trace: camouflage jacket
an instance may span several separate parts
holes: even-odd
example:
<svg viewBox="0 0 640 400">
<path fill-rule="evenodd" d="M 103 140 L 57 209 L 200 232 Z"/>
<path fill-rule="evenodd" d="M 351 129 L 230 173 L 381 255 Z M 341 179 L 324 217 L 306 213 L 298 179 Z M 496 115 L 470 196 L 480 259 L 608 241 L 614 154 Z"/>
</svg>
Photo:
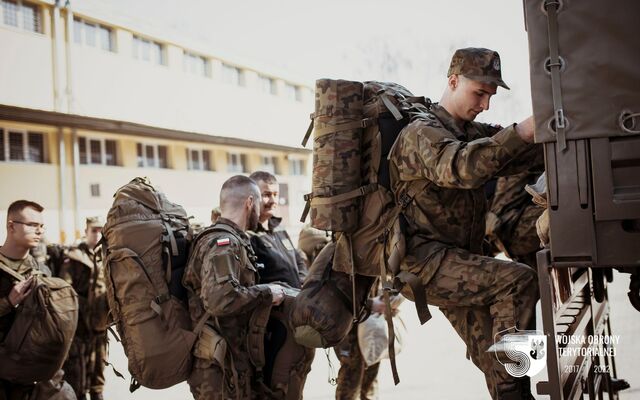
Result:
<svg viewBox="0 0 640 400">
<path fill-rule="evenodd" d="M 417 117 L 403 130 L 393 151 L 390 166 L 394 192 L 397 199 L 402 202 L 404 195 L 412 185 L 417 185 L 418 193 L 404 211 L 407 226 L 408 246 L 408 263 L 413 256 L 417 262 L 429 257 L 438 247 L 458 247 L 480 254 L 485 230 L 485 216 L 487 207 L 484 189 L 485 183 L 495 176 L 511 175 L 526 169 L 532 153 L 540 152 L 538 146 L 526 144 L 516 133 L 515 125 L 503 128 L 476 122 L 467 122 L 461 127 L 444 108 L 435 103 L 429 113 Z"/>
<path fill-rule="evenodd" d="M 9 330 L 15 317 L 14 308 L 10 303 L 8 299 L 9 294 L 16 280 L 4 272 L 0 270 L 0 343 L 4 338 L 4 336 Z M 40 266 L 30 253 L 24 260 L 11 260 L 0 253 L 0 263 L 8 267 L 27 278 L 36 270 L 40 270 Z"/>
<path fill-rule="evenodd" d="M 183 279 L 183 283 L 189 294 L 189 309 L 192 322 L 195 326 L 206 311 L 211 314 L 210 323 L 226 341 L 237 371 L 240 375 L 251 376 L 251 365 L 247 348 L 247 336 L 251 316 L 258 308 L 271 306 L 272 296 L 269 286 L 257 284 L 258 274 L 255 265 L 255 257 L 249 243 L 249 237 L 231 220 L 220 218 L 214 226 L 225 225 L 233 230 L 235 234 L 222 231 L 212 231 L 199 238 L 192 252 Z M 210 366 L 212 362 L 197 358 L 195 367 L 205 368 Z"/>
<path fill-rule="evenodd" d="M 64 260 L 60 268 L 59 277 L 70 283 L 78 295 L 79 307 L 79 319 L 77 335 L 85 336 L 93 332 L 104 332 L 108 324 L 108 309 L 104 271 L 101 252 L 95 252 L 83 241 L 77 246 L 64 250 Z"/>
<path fill-rule="evenodd" d="M 280 225 L 282 218 L 272 217 L 268 222 L 269 229 L 265 230 L 262 225 L 259 225 L 255 232 L 249 230 L 251 244 L 257 258 L 258 265 L 262 264 L 262 268 L 257 269 L 262 283 L 283 282 L 295 288 L 300 288 L 303 281 L 306 276 L 307 271 L 305 263 L 300 253 L 295 247 L 287 232 Z"/>
</svg>

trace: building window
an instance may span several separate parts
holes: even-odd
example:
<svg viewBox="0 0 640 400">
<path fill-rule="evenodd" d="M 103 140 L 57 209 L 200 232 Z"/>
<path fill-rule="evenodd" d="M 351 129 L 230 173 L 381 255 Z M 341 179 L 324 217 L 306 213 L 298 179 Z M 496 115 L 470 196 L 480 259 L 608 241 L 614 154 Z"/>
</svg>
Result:
<svg viewBox="0 0 640 400">
<path fill-rule="evenodd" d="M 160 65 L 165 65 L 164 46 L 157 42 L 134 35 L 133 38 L 133 57 L 136 59 L 149 62 Z"/>
<path fill-rule="evenodd" d="M 305 160 L 299 159 L 291 159 L 290 161 L 289 159 L 290 173 L 292 175 L 305 175 Z"/>
<path fill-rule="evenodd" d="M 100 186 L 97 182 L 96 184 L 91 184 L 90 187 L 91 197 L 100 197 Z"/>
<path fill-rule="evenodd" d="M 183 68 L 185 72 L 191 73 L 196 75 L 205 76 L 209 76 L 208 69 L 208 62 L 206 58 L 186 51 L 184 51 L 183 56 Z"/>
<path fill-rule="evenodd" d="M 116 141 L 107 139 L 94 138 L 78 137 L 79 159 L 79 163 L 83 165 L 96 165 L 117 166 L 117 148 Z"/>
<path fill-rule="evenodd" d="M 195 149 L 189 149 L 189 147 L 186 151 L 187 159 L 187 166 L 189 170 L 200 170 L 209 171 L 213 170 L 211 162 L 211 154 L 209 150 Z"/>
<path fill-rule="evenodd" d="M 102 25 L 82 20 L 78 18 L 74 18 L 73 29 L 74 42 L 77 44 L 82 44 L 93 47 L 98 47 L 106 51 L 114 51 L 115 49 L 112 29 Z"/>
<path fill-rule="evenodd" d="M 274 156 L 261 156 L 261 164 L 260 168 L 261 170 L 269 172 L 273 174 L 278 174 L 279 172 L 276 167 L 277 165 L 276 157 Z"/>
<path fill-rule="evenodd" d="M 287 83 L 285 83 L 284 90 L 285 97 L 290 100 L 295 101 L 301 101 L 301 92 L 300 88 L 294 85 Z"/>
<path fill-rule="evenodd" d="M 266 76 L 260 75 L 259 76 L 259 81 L 260 89 L 262 92 L 274 95 L 277 94 L 277 89 L 275 79 Z"/>
<path fill-rule="evenodd" d="M 43 133 L 33 132 L 17 131 L 0 129 L 0 161 L 17 161 L 39 163 L 45 163 L 45 148 L 44 137 Z"/>
<path fill-rule="evenodd" d="M 245 82 L 244 75 L 241 69 L 237 67 L 222 63 L 222 78 L 223 82 L 239 86 L 244 86 Z"/>
<path fill-rule="evenodd" d="M 246 171 L 246 155 L 237 153 L 227 153 L 227 171 L 229 172 L 242 173 Z"/>
<path fill-rule="evenodd" d="M 3 21 L 5 25 L 17 27 L 29 31 L 38 33 L 42 33 L 42 26 L 40 8 L 34 4 L 19 0 L 2 0 Z"/>
<path fill-rule="evenodd" d="M 168 157 L 168 150 L 167 146 L 161 145 L 151 144 L 137 143 L 137 167 L 164 168 L 169 168 Z"/>
</svg>

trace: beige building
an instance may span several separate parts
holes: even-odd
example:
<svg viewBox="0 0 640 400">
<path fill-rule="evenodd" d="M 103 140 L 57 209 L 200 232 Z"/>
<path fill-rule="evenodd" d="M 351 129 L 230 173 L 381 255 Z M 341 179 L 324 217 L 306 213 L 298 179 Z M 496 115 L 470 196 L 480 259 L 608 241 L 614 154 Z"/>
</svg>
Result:
<svg viewBox="0 0 640 400">
<path fill-rule="evenodd" d="M 313 92 L 305 83 L 225 59 L 180 39 L 152 36 L 133 28 L 110 23 L 104 16 L 78 12 L 62 2 L 44 1 L 0 0 L 0 53 L 5 62 L 0 63 L 0 222 L 4 226 L 7 206 L 14 200 L 24 198 L 40 202 L 46 209 L 47 239 L 70 243 L 81 236 L 85 216 L 98 215 L 105 217 L 115 190 L 136 176 L 147 176 L 175 202 L 184 206 L 197 222 L 208 222 L 211 207 L 216 206 L 221 184 L 231 175 L 262 169 L 275 173 L 281 183 L 281 212 L 292 232 L 297 233 L 299 215 L 304 207 L 302 195 L 310 189 L 310 151 L 299 147 L 313 107 Z"/>
</svg>

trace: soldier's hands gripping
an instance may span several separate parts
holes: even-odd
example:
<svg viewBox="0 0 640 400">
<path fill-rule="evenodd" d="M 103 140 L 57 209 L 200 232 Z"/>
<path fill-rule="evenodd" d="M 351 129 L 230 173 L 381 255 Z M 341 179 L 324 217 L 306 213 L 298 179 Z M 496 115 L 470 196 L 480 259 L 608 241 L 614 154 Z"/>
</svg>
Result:
<svg viewBox="0 0 640 400">
<path fill-rule="evenodd" d="M 532 115 L 516 125 L 516 131 L 522 140 L 528 143 L 534 143 L 534 129 L 535 125 L 534 120 Z"/>
<path fill-rule="evenodd" d="M 21 282 L 16 283 L 12 288 L 8 296 L 9 301 L 11 305 L 15 307 L 22 303 L 22 302 L 30 293 L 34 285 L 35 280 L 32 276 L 27 279 Z"/>
<path fill-rule="evenodd" d="M 271 291 L 272 295 L 272 304 L 277 306 L 281 304 L 284 299 L 285 295 L 285 288 L 282 286 L 278 284 L 269 284 L 269 287 Z"/>
</svg>

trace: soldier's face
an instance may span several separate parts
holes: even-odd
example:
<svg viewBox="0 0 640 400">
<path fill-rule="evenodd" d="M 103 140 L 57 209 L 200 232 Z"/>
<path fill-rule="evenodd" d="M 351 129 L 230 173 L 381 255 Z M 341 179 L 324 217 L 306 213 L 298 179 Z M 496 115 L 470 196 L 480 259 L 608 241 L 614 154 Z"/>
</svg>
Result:
<svg viewBox="0 0 640 400">
<path fill-rule="evenodd" d="M 37 211 L 33 208 L 27 207 L 11 216 L 10 217 L 7 225 L 8 229 L 8 233 L 16 244 L 22 247 L 31 248 L 38 246 L 42 238 L 44 231 L 42 213 Z"/>
<path fill-rule="evenodd" d="M 101 234 L 102 228 L 100 227 L 88 227 L 85 232 L 86 236 L 86 240 L 87 244 L 90 248 L 94 248 L 96 245 L 100 240 L 102 236 L 102 232 Z"/>
<path fill-rule="evenodd" d="M 497 88 L 495 84 L 476 81 L 472 80 L 460 75 L 455 75 L 449 81 L 450 88 L 453 94 L 453 102 L 454 110 L 450 113 L 456 118 L 465 121 L 472 121 L 482 112 L 489 109 L 491 97 L 496 94 Z"/>
<path fill-rule="evenodd" d="M 258 184 L 261 194 L 261 199 L 260 222 L 263 222 L 274 216 L 279 202 L 279 185 L 276 183 L 269 184 L 264 182 L 265 181 L 259 180 Z"/>
</svg>

